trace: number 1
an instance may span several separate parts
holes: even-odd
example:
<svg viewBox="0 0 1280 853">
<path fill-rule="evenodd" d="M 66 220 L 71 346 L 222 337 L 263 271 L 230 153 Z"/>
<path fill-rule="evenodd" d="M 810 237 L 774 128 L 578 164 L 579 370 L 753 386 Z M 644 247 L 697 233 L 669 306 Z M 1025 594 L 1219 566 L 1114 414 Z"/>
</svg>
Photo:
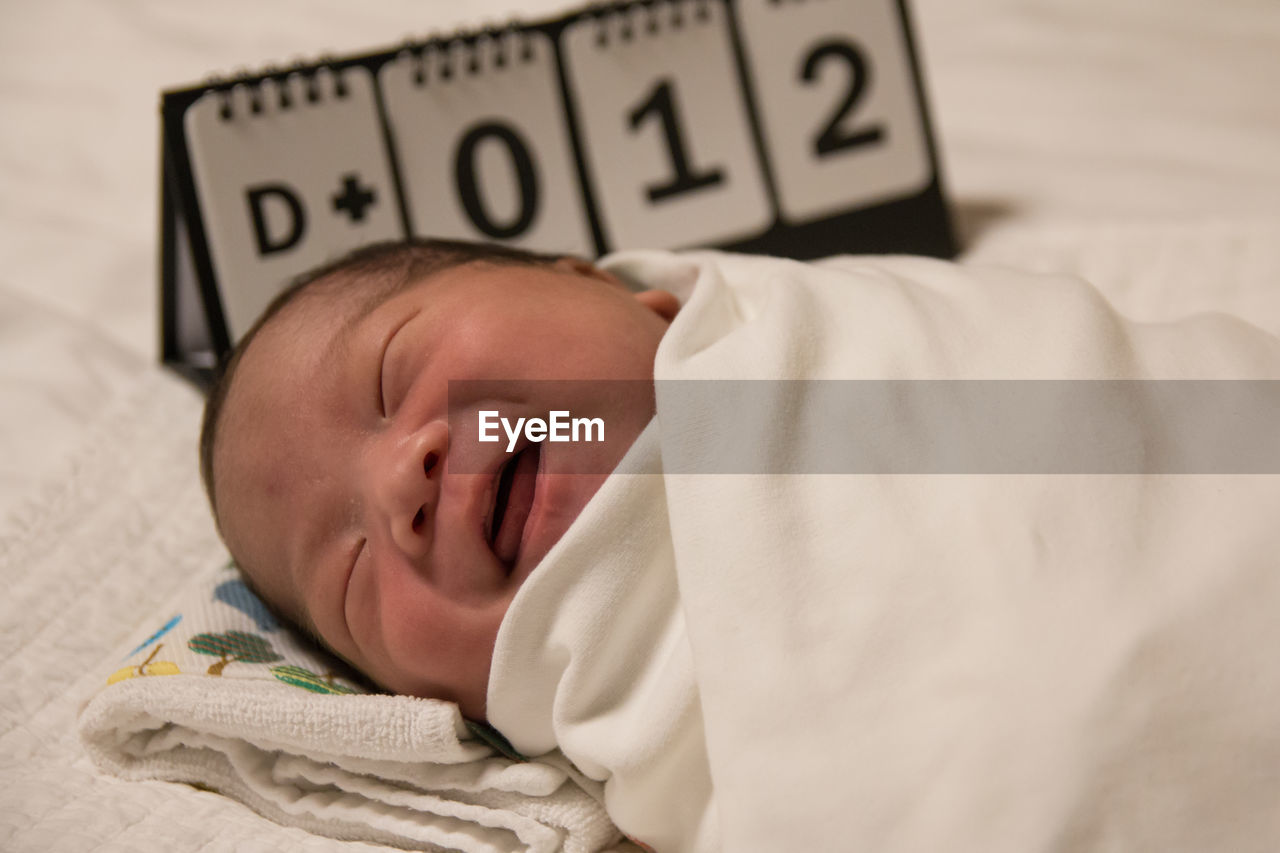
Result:
<svg viewBox="0 0 1280 853">
<path fill-rule="evenodd" d="M 723 170 L 718 168 L 707 169 L 698 174 L 691 168 L 670 81 L 662 78 L 655 88 L 652 95 L 629 113 L 629 128 L 635 132 L 649 115 L 656 115 L 662 124 L 673 174 L 665 183 L 650 184 L 645 188 L 650 202 L 658 202 L 675 195 L 716 185 L 724 180 Z"/>
</svg>

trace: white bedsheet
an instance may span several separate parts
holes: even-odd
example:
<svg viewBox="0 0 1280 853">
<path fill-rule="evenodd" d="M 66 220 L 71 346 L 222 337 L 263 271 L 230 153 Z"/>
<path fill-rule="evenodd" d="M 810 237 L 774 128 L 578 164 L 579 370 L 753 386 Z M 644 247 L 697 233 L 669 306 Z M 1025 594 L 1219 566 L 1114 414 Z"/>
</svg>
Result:
<svg viewBox="0 0 1280 853">
<path fill-rule="evenodd" d="M 126 850 L 335 849 L 343 844 L 276 827 L 224 798 L 178 785 L 119 782 L 91 770 L 73 732 L 73 717 L 104 657 L 181 585 L 185 572 L 220 555 L 195 480 L 194 437 L 199 401 L 156 367 L 157 93 L 214 72 L 395 42 L 407 35 L 566 7 L 558 0 L 423 4 L 409 0 L 357 6 L 332 0 L 178 5 L 154 0 L 105 4 L 82 0 L 0 6 L 0 470 L 0 683 L 0 848 L 8 850 Z M 949 187 L 968 256 L 991 262 L 1083 272 L 1131 316 L 1151 319 L 1222 304 L 1280 331 L 1280 57 L 1280 5 L 1254 0 L 918 0 L 912 4 Z M 140 548 L 173 556 L 165 570 L 137 571 L 130 557 Z M 36 577 L 25 571 L 32 550 L 57 549 L 56 569 Z"/>
</svg>

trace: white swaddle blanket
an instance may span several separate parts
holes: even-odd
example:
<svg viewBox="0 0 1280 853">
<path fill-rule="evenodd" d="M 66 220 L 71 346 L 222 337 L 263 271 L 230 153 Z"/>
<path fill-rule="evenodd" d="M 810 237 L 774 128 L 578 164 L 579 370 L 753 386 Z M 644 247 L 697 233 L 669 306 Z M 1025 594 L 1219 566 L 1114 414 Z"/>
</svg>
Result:
<svg viewBox="0 0 1280 853">
<path fill-rule="evenodd" d="M 623 831 L 659 850 L 806 851 L 1275 850 L 1280 844 L 1280 473 L 1274 382 L 1239 387 L 1255 395 L 1205 419 L 1226 421 L 1254 443 L 1238 457 L 1215 456 L 1157 397 L 1195 386 L 1134 386 L 1113 399 L 1123 415 L 1078 442 L 1079 467 L 984 467 L 913 470 L 907 449 L 931 448 L 951 425 L 921 422 L 911 399 L 871 420 L 883 433 L 860 460 L 864 473 L 823 473 L 818 462 L 864 437 L 814 419 L 813 397 L 777 389 L 765 409 L 727 414 L 691 405 L 682 381 L 744 379 L 957 380 L 1280 380 L 1280 339 L 1231 318 L 1207 315 L 1170 325 L 1128 323 L 1084 282 L 908 259 L 838 259 L 815 265 L 707 254 L 634 253 L 613 258 L 610 268 L 632 281 L 673 290 L 688 300 L 657 353 L 658 421 L 628 457 L 633 472 L 665 464 L 663 478 L 638 473 L 612 478 L 518 595 L 500 632 L 489 694 L 489 721 L 530 754 L 556 746 L 603 787 L 610 813 Z M 727 444 L 783 460 L 775 468 L 746 461 L 738 471 L 812 472 L 725 475 L 698 470 Z M 1045 446 L 1070 445 L 1083 427 L 1068 401 L 1039 416 Z M 997 437 L 1018 433 L 997 416 L 984 422 Z M 983 423 L 954 426 L 981 444 Z"/>
</svg>

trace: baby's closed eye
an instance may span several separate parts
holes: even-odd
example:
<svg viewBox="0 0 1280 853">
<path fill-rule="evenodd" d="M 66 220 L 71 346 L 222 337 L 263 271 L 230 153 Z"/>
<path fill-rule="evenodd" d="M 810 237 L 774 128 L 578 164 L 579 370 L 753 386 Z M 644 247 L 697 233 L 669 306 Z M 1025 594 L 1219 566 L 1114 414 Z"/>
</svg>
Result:
<svg viewBox="0 0 1280 853">
<path fill-rule="evenodd" d="M 383 418 L 392 417 L 398 405 L 397 386 L 395 382 L 397 375 L 394 360 L 390 357 L 392 346 L 398 334 L 417 314 L 413 312 L 392 327 L 384 343 L 380 353 L 377 378 L 378 394 L 378 408 Z"/>
</svg>

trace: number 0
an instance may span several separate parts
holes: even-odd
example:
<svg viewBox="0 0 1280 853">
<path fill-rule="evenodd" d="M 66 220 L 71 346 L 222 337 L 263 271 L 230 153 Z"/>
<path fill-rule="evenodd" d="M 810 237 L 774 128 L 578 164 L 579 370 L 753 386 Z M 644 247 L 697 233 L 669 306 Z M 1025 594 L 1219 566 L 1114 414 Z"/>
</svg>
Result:
<svg viewBox="0 0 1280 853">
<path fill-rule="evenodd" d="M 496 239 L 509 239 L 519 235 L 529 228 L 537 213 L 539 201 L 539 187 L 533 161 L 527 145 L 514 128 L 498 121 L 475 125 L 462 136 L 455 154 L 455 175 L 458 194 L 469 219 L 483 234 Z M 484 140 L 491 137 L 505 144 L 512 161 L 519 185 L 519 211 L 509 223 L 496 222 L 485 208 L 479 195 L 475 163 L 477 146 Z"/>
</svg>

